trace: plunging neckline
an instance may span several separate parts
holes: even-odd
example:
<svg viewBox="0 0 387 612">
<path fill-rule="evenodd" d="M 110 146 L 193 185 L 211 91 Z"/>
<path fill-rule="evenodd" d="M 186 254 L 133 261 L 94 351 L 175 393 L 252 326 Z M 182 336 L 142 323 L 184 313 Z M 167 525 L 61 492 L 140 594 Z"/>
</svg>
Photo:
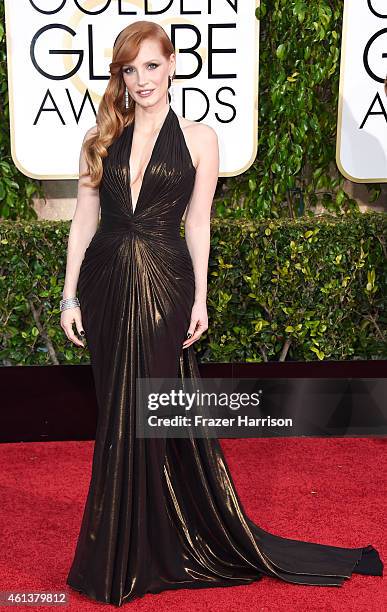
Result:
<svg viewBox="0 0 387 612">
<path fill-rule="evenodd" d="M 138 194 L 137 200 L 135 205 L 133 208 L 133 199 L 131 183 L 131 177 L 130 160 L 132 148 L 133 137 L 135 125 L 135 118 L 127 127 L 131 128 L 130 135 L 130 145 L 128 155 L 128 186 L 130 198 L 131 209 L 133 216 L 138 207 L 142 193 L 147 173 L 153 160 L 154 154 L 160 138 L 162 132 L 172 111 L 172 107 L 169 105 L 169 109 L 162 123 L 153 146 L 151 154 L 148 162 L 146 166 L 144 171 L 143 176 Z"/>
</svg>

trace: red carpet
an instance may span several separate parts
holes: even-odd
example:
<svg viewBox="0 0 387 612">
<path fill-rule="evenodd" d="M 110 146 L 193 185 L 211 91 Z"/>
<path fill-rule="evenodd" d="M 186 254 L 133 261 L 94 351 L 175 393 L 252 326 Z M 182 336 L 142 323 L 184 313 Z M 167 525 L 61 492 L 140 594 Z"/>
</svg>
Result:
<svg viewBox="0 0 387 612">
<path fill-rule="evenodd" d="M 387 558 L 385 519 L 387 515 L 385 489 L 386 439 L 346 439 L 276 438 L 272 439 L 221 440 L 240 497 L 248 515 L 264 529 L 282 536 L 347 547 L 359 547 L 371 544 L 377 548 L 385 565 Z M 65 582 L 77 536 L 89 480 L 93 442 L 45 442 L 45 443 L 0 444 L 1 486 L 1 591 L 65 591 L 69 593 L 70 604 L 64 607 L 65 611 L 113 610 L 114 606 L 94 602 L 72 591 Z M 247 586 L 191 590 L 167 591 L 157 595 L 149 595 L 123 606 L 122 610 L 167 612 L 180 611 L 236 612 L 317 611 L 383 612 L 387 598 L 384 578 L 356 574 L 341 587 L 328 587 L 293 585 L 267 577 Z M 16 610 L 40 611 L 62 607 L 17 606 Z"/>
</svg>

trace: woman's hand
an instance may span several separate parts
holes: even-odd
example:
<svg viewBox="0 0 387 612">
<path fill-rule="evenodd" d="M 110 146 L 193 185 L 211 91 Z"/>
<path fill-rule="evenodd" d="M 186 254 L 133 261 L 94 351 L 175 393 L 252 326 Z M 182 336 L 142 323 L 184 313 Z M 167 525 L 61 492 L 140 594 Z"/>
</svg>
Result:
<svg viewBox="0 0 387 612">
<path fill-rule="evenodd" d="M 78 339 L 73 330 L 73 323 L 75 322 L 77 331 L 81 336 L 85 335 L 82 324 L 81 315 L 81 311 L 79 306 L 71 308 L 68 308 L 61 312 L 61 319 L 60 324 L 66 335 L 68 339 L 76 345 L 84 347 L 84 343 Z"/>
<path fill-rule="evenodd" d="M 191 314 L 191 320 L 189 328 L 187 334 L 192 334 L 189 338 L 183 342 L 183 348 L 186 348 L 192 344 L 199 339 L 203 332 L 208 329 L 208 320 L 206 302 L 194 302 Z"/>
</svg>

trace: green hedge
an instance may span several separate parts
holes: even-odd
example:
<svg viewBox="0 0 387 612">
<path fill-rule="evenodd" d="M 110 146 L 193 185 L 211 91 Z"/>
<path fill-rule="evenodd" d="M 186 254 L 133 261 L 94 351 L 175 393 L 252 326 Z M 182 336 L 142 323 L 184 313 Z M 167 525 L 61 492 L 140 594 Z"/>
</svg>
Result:
<svg viewBox="0 0 387 612">
<path fill-rule="evenodd" d="M 386 316 L 385 308 L 387 297 L 386 237 L 387 215 L 379 213 L 365 213 L 341 219 L 333 217 L 307 218 L 296 220 L 270 220 L 261 222 L 213 219 L 208 292 L 209 329 L 196 346 L 201 361 L 248 362 L 294 360 L 378 359 L 387 357 Z M 64 279 L 69 222 L 5 222 L 0 223 L 0 321 L 2 329 L 2 343 L 0 349 L 0 365 L 88 363 L 89 352 L 72 344 L 66 337 L 60 325 L 59 305 Z"/>
</svg>

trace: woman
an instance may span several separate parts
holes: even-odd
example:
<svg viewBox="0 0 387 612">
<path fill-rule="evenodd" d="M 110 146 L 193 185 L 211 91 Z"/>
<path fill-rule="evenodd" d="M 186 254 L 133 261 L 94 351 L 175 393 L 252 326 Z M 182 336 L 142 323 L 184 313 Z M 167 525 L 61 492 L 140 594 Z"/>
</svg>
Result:
<svg viewBox="0 0 387 612">
<path fill-rule="evenodd" d="M 122 30 L 114 46 L 110 80 L 99 107 L 96 126 L 87 132 L 81 151 L 78 201 L 69 236 L 67 269 L 63 295 L 61 324 L 68 338 L 78 346 L 85 346 L 72 331 L 73 321 L 80 336 L 86 331 L 99 407 L 91 480 L 75 555 L 66 583 L 95 600 L 121 605 L 147 593 L 157 593 L 166 589 L 216 587 L 251 583 L 268 574 L 291 583 L 339 586 L 354 572 L 381 574 L 381 562 L 373 547 L 349 549 L 280 538 L 261 529 L 245 516 L 217 439 L 142 439 L 136 435 L 135 402 L 136 377 L 161 377 L 200 380 L 192 345 L 207 328 L 206 284 L 210 236 L 210 212 L 218 174 L 218 143 L 213 128 L 180 118 L 168 104 L 168 88 L 175 70 L 175 54 L 170 39 L 159 25 L 141 20 Z M 179 228 L 185 213 L 185 240 L 180 237 Z M 98 227 L 99 207 L 102 219 Z"/>
</svg>

